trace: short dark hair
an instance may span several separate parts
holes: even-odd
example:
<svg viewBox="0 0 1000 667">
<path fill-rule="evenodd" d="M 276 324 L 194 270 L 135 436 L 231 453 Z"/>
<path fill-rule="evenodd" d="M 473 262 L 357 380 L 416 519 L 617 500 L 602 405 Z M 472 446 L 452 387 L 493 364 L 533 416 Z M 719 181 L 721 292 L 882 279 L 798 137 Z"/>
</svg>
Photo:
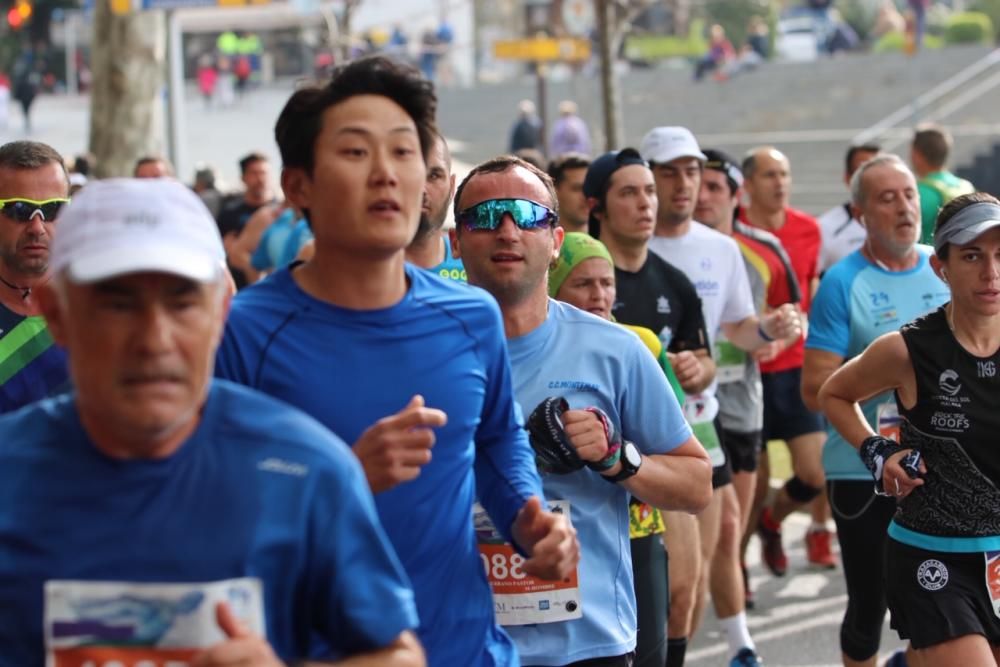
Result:
<svg viewBox="0 0 1000 667">
<path fill-rule="evenodd" d="M 468 173 L 458 186 L 456 190 L 453 202 L 453 208 L 456 215 L 461 212 L 459 208 L 459 203 L 467 183 L 474 177 L 481 174 L 498 173 L 503 173 L 518 167 L 524 168 L 538 178 L 546 188 L 550 200 L 549 207 L 558 215 L 558 199 L 552 178 L 545 172 L 528 162 L 514 155 L 501 155 L 488 160 L 474 167 Z"/>
<path fill-rule="evenodd" d="M 349 62 L 337 67 L 326 85 L 311 85 L 298 90 L 291 96 L 280 114 L 275 127 L 275 135 L 284 167 L 298 167 L 311 174 L 314 166 L 316 141 L 322 128 L 322 117 L 325 110 L 347 99 L 360 95 L 376 95 L 386 97 L 402 107 L 415 123 L 423 155 L 425 159 L 433 145 L 436 130 L 435 119 L 437 100 L 432 83 L 421 76 L 417 69 L 383 56 L 371 56 Z"/>
<path fill-rule="evenodd" d="M 157 155 L 144 155 L 137 159 L 133 168 L 133 175 L 137 174 L 141 166 L 148 164 L 162 163 L 168 173 L 172 174 L 173 172 L 172 166 L 165 157 Z"/>
<path fill-rule="evenodd" d="M 239 160 L 241 175 L 245 174 L 250 167 L 252 165 L 257 162 L 265 162 L 270 161 L 268 157 L 262 153 L 258 152 L 252 152 Z"/>
<path fill-rule="evenodd" d="M 947 162 L 952 143 L 951 135 L 944 127 L 933 124 L 926 124 L 916 127 L 911 147 L 924 158 L 930 167 L 937 169 L 943 168 Z"/>
<path fill-rule="evenodd" d="M 845 174 L 852 174 L 852 166 L 855 156 L 859 153 L 880 153 L 882 149 L 881 145 L 873 142 L 866 142 L 866 143 L 851 145 L 847 150 L 845 156 Z"/>
<path fill-rule="evenodd" d="M 944 205 L 939 211 L 935 221 L 934 231 L 936 236 L 938 231 L 944 227 L 962 210 L 969 206 L 980 203 L 987 203 L 1000 205 L 1000 199 L 986 192 L 975 192 L 956 197 Z M 948 251 L 951 244 L 946 244 L 935 254 L 942 260 L 946 260 L 948 256 Z"/>
<path fill-rule="evenodd" d="M 731 169 L 736 169 L 742 171 L 734 159 L 728 154 L 723 151 L 709 148 L 701 150 L 706 157 L 705 168 L 723 173 L 726 177 L 726 181 L 730 191 L 730 196 L 735 195 L 740 185 L 733 177 L 730 172 Z"/>
<path fill-rule="evenodd" d="M 575 169 L 584 169 L 588 168 L 591 162 L 590 158 L 585 154 L 577 152 L 568 152 L 558 156 L 549 162 L 547 171 L 557 188 L 561 184 L 565 177 L 566 172 Z"/>
<path fill-rule="evenodd" d="M 86 177 L 90 177 L 96 159 L 91 153 L 84 153 L 76 156 L 73 163 L 73 171 Z"/>
<path fill-rule="evenodd" d="M 29 170 L 42 168 L 53 162 L 60 164 L 65 172 L 65 165 L 63 157 L 49 145 L 34 141 L 20 140 L 10 142 L 0 146 L 0 168 L 19 169 Z"/>
</svg>

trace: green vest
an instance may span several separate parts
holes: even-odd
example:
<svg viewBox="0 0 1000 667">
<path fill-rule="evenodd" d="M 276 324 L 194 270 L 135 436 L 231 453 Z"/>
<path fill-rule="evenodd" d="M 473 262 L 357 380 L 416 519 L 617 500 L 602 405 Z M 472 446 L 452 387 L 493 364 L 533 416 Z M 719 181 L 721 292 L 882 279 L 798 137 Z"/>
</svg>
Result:
<svg viewBox="0 0 1000 667">
<path fill-rule="evenodd" d="M 947 171 L 939 171 L 927 175 L 918 181 L 918 188 L 921 200 L 921 243 L 933 244 L 933 234 L 935 221 L 938 213 L 943 206 L 958 196 L 975 192 L 975 188 L 969 181 L 959 178 Z"/>
</svg>

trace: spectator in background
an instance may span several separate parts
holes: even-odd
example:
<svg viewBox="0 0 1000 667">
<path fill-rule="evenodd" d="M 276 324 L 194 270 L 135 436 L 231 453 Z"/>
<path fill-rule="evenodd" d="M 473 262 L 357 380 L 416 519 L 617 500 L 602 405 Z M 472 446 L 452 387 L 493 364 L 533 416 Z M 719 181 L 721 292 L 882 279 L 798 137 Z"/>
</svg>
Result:
<svg viewBox="0 0 1000 667">
<path fill-rule="evenodd" d="M 766 60 L 769 56 L 770 51 L 769 34 L 769 29 L 766 22 L 759 16 L 755 15 L 750 20 L 748 26 L 747 40 L 746 44 L 759 56 L 761 60 Z"/>
<path fill-rule="evenodd" d="M 588 128 L 584 120 L 577 115 L 578 109 L 577 104 L 570 100 L 565 100 L 559 103 L 559 117 L 554 124 L 551 137 L 549 155 L 558 155 L 573 152 L 582 153 L 586 155 L 591 153 L 591 142 Z"/>
<path fill-rule="evenodd" d="M 509 146 L 509 153 L 516 153 L 522 149 L 533 149 L 538 150 L 542 149 L 541 140 L 541 120 L 537 114 L 535 104 L 530 100 L 524 99 L 519 104 L 519 113 L 518 118 L 511 130 Z"/>
<path fill-rule="evenodd" d="M 11 96 L 10 81 L 6 75 L 0 72 L 0 130 L 4 130 L 7 128 L 9 119 L 9 101 Z"/>
<path fill-rule="evenodd" d="M 167 159 L 161 156 L 155 155 L 148 155 L 139 158 L 136 162 L 133 171 L 133 178 L 155 178 L 174 177 L 174 172 L 173 167 Z"/>
<path fill-rule="evenodd" d="M 218 72 L 215 67 L 211 54 L 204 54 L 199 58 L 197 74 L 198 87 L 204 101 L 206 108 L 211 108 L 218 78 Z"/>
<path fill-rule="evenodd" d="M 43 65 L 40 61 L 34 66 L 28 61 L 23 60 L 20 70 L 15 77 L 15 86 L 13 92 L 15 99 L 20 103 L 23 114 L 25 132 L 30 134 L 31 130 L 30 111 L 34 101 L 40 89 L 42 80 L 42 70 Z"/>
<path fill-rule="evenodd" d="M 196 193 L 212 214 L 214 218 L 218 218 L 222 206 L 223 196 L 216 184 L 216 174 L 214 169 L 208 165 L 200 164 L 196 168 L 192 190 Z"/>
<path fill-rule="evenodd" d="M 721 72 L 725 64 L 735 58 L 735 52 L 731 43 L 726 37 L 724 28 L 718 24 L 713 24 L 710 29 L 710 38 L 708 52 L 697 62 L 694 75 L 694 81 L 701 81 L 707 73 L 715 71 Z"/>
<path fill-rule="evenodd" d="M 910 20 L 907 22 L 908 44 L 911 54 L 921 49 L 926 27 L 926 16 L 928 7 L 930 3 L 929 0 L 906 0 L 910 11 L 909 16 Z"/>
<path fill-rule="evenodd" d="M 872 38 L 877 39 L 887 34 L 894 33 L 903 33 L 906 29 L 906 22 L 903 16 L 897 9 L 893 0 L 883 0 L 878 10 L 874 26 L 870 34 Z"/>
</svg>

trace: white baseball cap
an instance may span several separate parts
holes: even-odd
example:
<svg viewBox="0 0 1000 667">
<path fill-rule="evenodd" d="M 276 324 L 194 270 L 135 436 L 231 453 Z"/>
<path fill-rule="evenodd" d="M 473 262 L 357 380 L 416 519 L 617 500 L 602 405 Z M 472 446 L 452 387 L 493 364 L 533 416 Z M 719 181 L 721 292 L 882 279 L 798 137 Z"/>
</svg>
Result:
<svg viewBox="0 0 1000 667">
<path fill-rule="evenodd" d="M 225 253 L 216 222 L 200 198 L 184 185 L 174 179 L 141 179 L 123 178 L 92 181 L 61 212 L 52 246 L 50 265 L 54 272 L 65 271 L 70 281 L 77 283 L 90 283 L 125 274 L 141 272 L 160 272 L 178 275 L 200 282 L 211 282 L 219 278 L 224 267 Z"/>
<path fill-rule="evenodd" d="M 663 126 L 652 129 L 643 139 L 639 148 L 639 152 L 644 159 L 651 163 L 663 164 L 682 157 L 692 157 L 704 162 L 708 159 L 702 152 L 693 134 L 687 128 L 678 126 Z"/>
</svg>

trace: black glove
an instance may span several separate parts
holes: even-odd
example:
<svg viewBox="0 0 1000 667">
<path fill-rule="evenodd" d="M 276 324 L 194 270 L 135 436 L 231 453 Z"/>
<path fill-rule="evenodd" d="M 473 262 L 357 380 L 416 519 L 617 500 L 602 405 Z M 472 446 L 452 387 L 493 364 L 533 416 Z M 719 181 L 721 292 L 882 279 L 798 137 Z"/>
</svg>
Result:
<svg viewBox="0 0 1000 667">
<path fill-rule="evenodd" d="M 526 422 L 530 442 L 535 452 L 537 469 L 543 473 L 566 474 L 580 470 L 585 466 L 585 462 L 578 455 L 575 448 L 565 433 L 562 421 L 562 414 L 570 407 L 563 397 L 549 397 L 542 401 L 532 412 Z"/>
</svg>

